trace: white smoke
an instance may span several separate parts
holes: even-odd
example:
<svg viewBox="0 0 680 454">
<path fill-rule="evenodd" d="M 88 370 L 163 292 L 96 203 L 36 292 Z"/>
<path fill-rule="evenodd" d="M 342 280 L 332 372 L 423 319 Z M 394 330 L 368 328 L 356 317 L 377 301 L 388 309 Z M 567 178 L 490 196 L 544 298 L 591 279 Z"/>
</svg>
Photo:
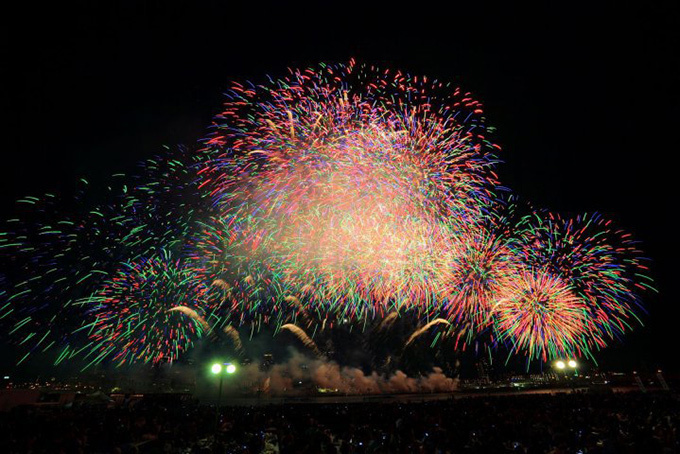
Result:
<svg viewBox="0 0 680 454">
<path fill-rule="evenodd" d="M 263 371 L 255 363 L 241 368 L 237 378 L 236 388 L 242 390 L 259 391 L 273 395 L 303 394 L 310 387 L 331 390 L 338 393 L 355 395 L 364 394 L 449 392 L 457 389 L 458 379 L 447 377 L 437 366 L 428 375 L 417 377 L 410 377 L 400 370 L 389 376 L 383 375 L 373 372 L 367 375 L 361 369 L 341 366 L 335 362 L 323 359 L 312 359 L 294 350 L 290 359 L 285 363 L 273 365 L 269 370 Z"/>
</svg>

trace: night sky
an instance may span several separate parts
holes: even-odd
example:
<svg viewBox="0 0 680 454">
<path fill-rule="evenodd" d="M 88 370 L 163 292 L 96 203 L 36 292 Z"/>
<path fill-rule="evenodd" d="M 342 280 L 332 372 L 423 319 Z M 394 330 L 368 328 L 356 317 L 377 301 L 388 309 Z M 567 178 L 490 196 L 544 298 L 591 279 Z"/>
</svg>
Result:
<svg viewBox="0 0 680 454">
<path fill-rule="evenodd" d="M 3 219 L 12 216 L 15 198 L 63 191 L 82 175 L 96 182 L 113 173 L 130 173 L 139 161 L 161 151 L 162 145 L 193 144 L 206 133 L 211 117 L 219 111 L 223 92 L 231 81 L 258 81 L 284 75 L 287 68 L 354 59 L 453 82 L 484 102 L 488 124 L 497 128 L 495 142 L 501 145 L 500 181 L 538 206 L 566 214 L 599 211 L 633 233 L 650 259 L 659 295 L 645 295 L 649 314 L 642 318 L 645 323 L 619 345 L 598 356 L 605 367 L 628 369 L 661 367 L 678 371 L 676 347 L 680 310 L 676 300 L 678 232 L 672 222 L 677 204 L 675 180 L 680 116 L 680 12 L 677 6 L 636 5 L 625 8 L 614 3 L 599 9 L 565 7 L 487 10 L 458 7 L 416 9 L 418 1 L 407 8 L 389 2 L 383 9 L 339 3 L 334 7 L 268 7 L 256 1 L 237 8 L 215 5 L 231 3 L 141 1 L 124 8 L 87 1 L 76 7 L 59 3 L 44 9 L 28 4 L 23 11 L 3 15 L 0 71 L 3 120 L 0 207 Z"/>
</svg>

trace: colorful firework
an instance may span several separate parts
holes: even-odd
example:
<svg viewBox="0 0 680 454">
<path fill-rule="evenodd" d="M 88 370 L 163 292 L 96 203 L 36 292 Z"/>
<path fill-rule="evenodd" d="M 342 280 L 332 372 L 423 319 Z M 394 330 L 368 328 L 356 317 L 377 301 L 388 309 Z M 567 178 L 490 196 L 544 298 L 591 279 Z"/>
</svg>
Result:
<svg viewBox="0 0 680 454">
<path fill-rule="evenodd" d="M 123 264 L 117 273 L 95 294 L 79 303 L 87 306 L 90 320 L 79 329 L 86 332 L 92 346 L 85 357 L 95 364 L 108 360 L 120 365 L 133 362 L 167 362 L 175 360 L 199 338 L 209 332 L 210 327 L 205 309 L 211 306 L 214 299 L 210 285 L 195 278 L 192 271 L 186 268 L 167 251 L 161 250 L 158 254 L 150 258 Z"/>
<path fill-rule="evenodd" d="M 120 261 L 134 261 L 162 247 L 179 248 L 190 231 L 190 218 L 200 209 L 192 205 L 194 183 L 188 167 L 178 159 L 191 156 L 186 149 L 169 151 L 164 158 L 150 159 L 143 164 L 141 175 L 131 179 L 117 174 L 103 191 L 92 188 L 84 179 L 72 199 L 47 195 L 43 198 L 31 197 L 22 198 L 16 219 L 7 220 L 7 231 L 0 234 L 0 250 L 3 258 L 2 269 L 8 276 L 7 297 L 1 305 L 0 317 L 7 323 L 10 332 L 27 351 L 20 361 L 27 359 L 32 352 L 59 349 L 57 362 L 72 357 L 82 350 L 72 333 L 86 311 L 82 304 L 75 304 L 98 289 L 116 270 Z"/>
<path fill-rule="evenodd" d="M 531 359 L 540 358 L 546 361 L 550 358 L 565 356 L 576 356 L 589 355 L 593 345 L 605 346 L 588 315 L 586 303 L 574 293 L 570 287 L 559 279 L 543 271 L 525 271 L 507 281 L 491 311 L 494 327 L 501 342 L 508 341 L 511 345 L 511 352 L 524 351 Z"/>
<path fill-rule="evenodd" d="M 448 298 L 448 318 L 470 328 L 469 333 L 475 333 L 487 327 L 491 308 L 509 281 L 515 280 L 523 265 L 518 254 L 506 238 L 478 226 L 477 229 L 459 237 L 456 253 L 448 266 L 448 273 L 446 281 L 450 284 L 447 290 Z"/>
<path fill-rule="evenodd" d="M 488 140 L 482 106 L 468 93 L 434 80 L 351 63 L 292 71 L 287 77 L 261 85 L 234 84 L 210 135 L 199 152 L 181 148 L 145 162 L 138 177 L 115 177 L 102 199 L 95 191 L 83 191 L 67 208 L 54 203 L 55 197 L 24 199 L 32 211 L 9 222 L 0 237 L 0 251 L 8 257 L 0 272 L 0 318 L 27 352 L 60 348 L 57 363 L 81 353 L 89 364 L 173 361 L 209 331 L 228 335 L 239 354 L 244 351 L 237 329 L 249 324 L 252 332 L 266 325 L 312 333 L 347 326 L 385 333 L 401 314 L 423 322 L 407 342 L 407 346 L 434 324 L 446 326 L 433 341 L 454 334 L 468 342 L 479 340 L 542 360 L 565 354 L 589 354 L 632 329 L 643 291 L 651 288 L 643 260 L 630 237 L 594 214 L 568 220 L 521 205 L 500 185 L 494 172 L 496 146 Z"/>
<path fill-rule="evenodd" d="M 368 68 L 358 68 L 352 63 L 346 66 L 323 67 L 318 71 L 293 71 L 289 77 L 268 86 L 234 86 L 208 146 L 219 158 L 207 164 L 203 175 L 218 208 L 243 237 L 251 251 L 266 250 L 276 274 L 282 275 L 287 285 L 299 288 L 313 282 L 318 297 L 305 301 L 357 317 L 386 312 L 393 305 L 407 301 L 427 312 L 432 304 L 437 304 L 439 272 L 451 259 L 452 248 L 459 229 L 482 221 L 483 208 L 492 201 L 494 184 L 492 145 L 484 137 L 481 105 L 467 93 L 449 89 L 441 83 Z"/>
<path fill-rule="evenodd" d="M 518 238 L 524 246 L 525 262 L 531 266 L 540 267 L 561 278 L 586 305 L 589 319 L 593 321 L 600 335 L 615 338 L 632 329 L 631 321 L 639 321 L 635 313 L 640 306 L 640 292 L 652 289 L 650 285 L 651 280 L 646 276 L 647 267 L 630 235 L 613 227 L 612 222 L 597 214 L 589 215 L 580 215 L 573 219 L 565 219 L 551 213 L 537 214 L 528 220 L 524 228 L 518 230 Z"/>
</svg>

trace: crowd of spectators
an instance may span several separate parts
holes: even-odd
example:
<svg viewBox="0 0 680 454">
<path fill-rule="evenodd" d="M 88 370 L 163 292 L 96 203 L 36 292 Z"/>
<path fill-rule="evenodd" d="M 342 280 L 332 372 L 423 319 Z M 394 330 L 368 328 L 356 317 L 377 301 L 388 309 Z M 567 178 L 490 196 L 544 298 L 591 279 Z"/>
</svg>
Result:
<svg viewBox="0 0 680 454">
<path fill-rule="evenodd" d="M 416 403 L 381 403 L 377 402 L 322 404 L 307 403 L 251 406 L 226 406 L 219 409 L 193 401 L 172 401 L 142 400 L 135 404 L 110 407 L 88 405 L 46 409 L 31 407 L 16 408 L 0 415 L 0 452 L 5 453 L 268 453 L 473 453 L 679 453 L 678 426 L 680 419 L 680 400 L 675 393 L 644 393 L 604 394 L 575 393 L 551 395 L 547 394 L 462 398 Z"/>
</svg>

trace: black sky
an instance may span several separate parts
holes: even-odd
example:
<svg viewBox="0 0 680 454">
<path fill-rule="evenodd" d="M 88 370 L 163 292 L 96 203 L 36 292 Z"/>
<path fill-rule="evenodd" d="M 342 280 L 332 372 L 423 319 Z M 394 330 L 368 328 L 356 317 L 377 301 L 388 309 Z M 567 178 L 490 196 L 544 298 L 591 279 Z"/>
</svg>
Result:
<svg viewBox="0 0 680 454">
<path fill-rule="evenodd" d="M 675 3 L 622 6 L 617 1 L 595 8 L 566 6 L 485 9 L 442 2 L 446 6 L 388 3 L 381 7 L 338 2 L 310 7 L 282 5 L 272 8 L 263 3 L 139 1 L 123 7 L 109 2 L 81 2 L 76 5 L 54 4 L 46 8 L 34 2 L 3 16 L 0 71 L 3 123 L 0 175 L 0 208 L 5 219 L 19 196 L 58 192 L 82 175 L 96 181 L 116 172 L 131 172 L 137 162 L 158 152 L 162 145 L 192 144 L 205 133 L 212 116 L 218 112 L 224 91 L 231 80 L 264 81 L 265 75 L 282 76 L 287 68 L 324 62 L 344 62 L 350 58 L 447 80 L 472 92 L 484 103 L 489 124 L 497 128 L 496 140 L 503 148 L 500 175 L 506 185 L 538 206 L 566 213 L 601 211 L 635 235 L 650 258 L 660 296 L 648 295 L 649 316 L 643 317 L 646 325 L 601 357 L 604 364 L 619 367 L 675 367 L 678 310 L 673 284 L 677 280 L 676 161 L 680 112 L 680 11 Z"/>
</svg>

